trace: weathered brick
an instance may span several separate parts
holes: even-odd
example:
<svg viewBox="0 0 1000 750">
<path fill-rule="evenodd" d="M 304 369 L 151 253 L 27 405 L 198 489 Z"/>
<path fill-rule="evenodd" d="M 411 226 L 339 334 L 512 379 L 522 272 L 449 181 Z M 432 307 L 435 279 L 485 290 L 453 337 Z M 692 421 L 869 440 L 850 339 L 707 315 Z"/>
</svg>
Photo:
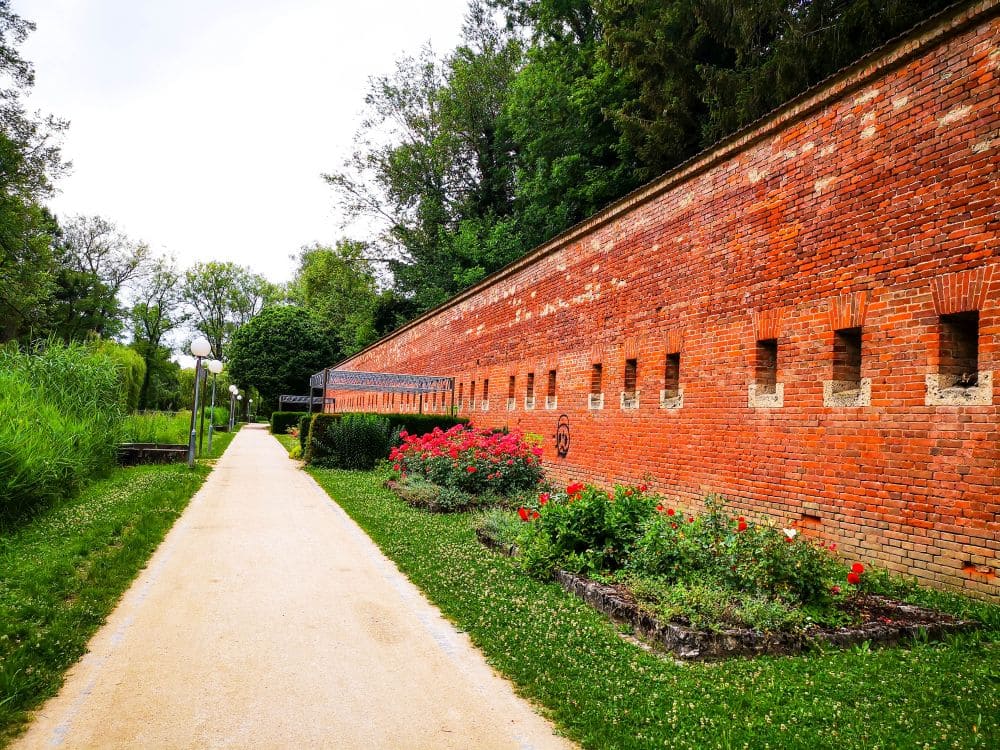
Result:
<svg viewBox="0 0 1000 750">
<path fill-rule="evenodd" d="M 1000 529 L 1000 410 L 991 391 L 986 403 L 941 405 L 928 402 L 926 377 L 939 373 L 940 316 L 978 310 L 978 370 L 1000 375 L 1000 180 L 1000 23 L 995 0 L 984 1 L 963 12 L 965 26 L 952 17 L 811 93 L 770 118 L 582 223 L 498 274 L 341 364 L 344 369 L 453 376 L 466 401 L 461 411 L 480 425 L 517 428 L 544 436 L 545 463 L 556 480 L 584 479 L 604 483 L 644 480 L 693 509 L 706 492 L 720 492 L 753 517 L 792 525 L 806 513 L 819 519 L 816 533 L 838 543 L 845 556 L 874 561 L 931 583 L 996 597 L 998 578 L 970 572 L 968 564 L 999 568 Z M 824 381 L 833 380 L 835 328 L 862 328 L 861 377 L 870 380 L 871 406 L 824 407 Z M 751 398 L 757 363 L 757 340 L 778 340 L 777 395 Z M 339 410 L 419 410 L 417 399 L 329 392 Z M 679 353 L 682 406 L 661 409 L 667 358 Z M 626 359 L 637 359 L 638 409 L 621 409 Z M 593 363 L 603 364 L 604 409 L 588 408 Z M 470 409 L 471 382 L 490 381 L 490 409 Z M 561 416 L 569 423 L 570 447 L 565 457 L 556 456 L 555 438 Z M 547 376 L 557 369 L 557 410 L 545 409 Z M 524 409 L 526 375 L 534 372 L 535 408 Z M 506 410 L 509 376 L 516 376 L 514 410 Z"/>
</svg>

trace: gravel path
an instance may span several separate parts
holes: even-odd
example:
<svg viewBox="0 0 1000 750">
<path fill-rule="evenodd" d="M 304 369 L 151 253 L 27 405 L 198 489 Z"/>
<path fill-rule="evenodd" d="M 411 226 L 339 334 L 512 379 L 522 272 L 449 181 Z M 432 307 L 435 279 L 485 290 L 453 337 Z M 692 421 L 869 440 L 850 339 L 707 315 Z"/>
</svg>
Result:
<svg viewBox="0 0 1000 750">
<path fill-rule="evenodd" d="M 519 748 L 571 748 L 490 668 L 464 635 L 460 635 L 262 428 L 248 427 L 240 432 L 188 508 L 104 626 L 91 641 L 88 653 L 69 673 L 61 693 L 43 706 L 28 732 L 14 746 L 18 748 Z"/>
</svg>

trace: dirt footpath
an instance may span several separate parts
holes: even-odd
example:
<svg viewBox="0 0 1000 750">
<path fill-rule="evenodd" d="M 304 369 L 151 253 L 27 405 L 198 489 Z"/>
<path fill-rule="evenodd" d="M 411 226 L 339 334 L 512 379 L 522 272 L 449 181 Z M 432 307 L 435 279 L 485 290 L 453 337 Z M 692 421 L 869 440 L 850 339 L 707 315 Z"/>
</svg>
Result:
<svg viewBox="0 0 1000 750">
<path fill-rule="evenodd" d="M 480 653 L 437 612 L 345 514 L 292 460 L 265 430 L 252 426 L 240 432 L 177 524 L 89 646 L 89 653 L 71 670 L 59 695 L 45 704 L 16 748 L 539 748 L 571 748 L 485 662 Z"/>
</svg>

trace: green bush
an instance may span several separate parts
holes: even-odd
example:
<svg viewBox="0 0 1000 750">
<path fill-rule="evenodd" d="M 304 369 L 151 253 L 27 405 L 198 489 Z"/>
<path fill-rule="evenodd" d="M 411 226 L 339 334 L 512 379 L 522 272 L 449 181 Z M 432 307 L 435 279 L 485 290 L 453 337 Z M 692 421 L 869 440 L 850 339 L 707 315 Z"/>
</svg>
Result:
<svg viewBox="0 0 1000 750">
<path fill-rule="evenodd" d="M 308 417 L 307 412 L 297 411 L 276 411 L 271 413 L 270 424 L 270 430 L 272 434 L 286 434 L 289 428 L 295 426 L 299 425 L 303 417 Z"/>
<path fill-rule="evenodd" d="M 520 543 L 526 566 L 533 573 L 544 577 L 552 574 L 554 566 L 591 575 L 619 570 L 626 564 L 646 523 L 654 516 L 658 498 L 633 487 L 616 487 L 613 496 L 595 487 L 575 484 L 569 486 L 566 493 L 542 493 L 537 508 L 521 509 L 522 517 L 535 518 L 533 522 L 526 524 Z"/>
<path fill-rule="evenodd" d="M 112 359 L 93 345 L 64 345 L 52 343 L 32 353 L 23 352 L 12 346 L 0 348 L 0 517 L 17 515 L 30 508 L 76 491 L 91 478 L 114 464 L 121 423 L 126 404 L 125 375 Z"/>
<path fill-rule="evenodd" d="M 304 456 L 307 450 L 310 428 L 312 420 L 312 414 L 304 414 L 300 417 L 299 426 L 299 435 L 300 455 Z"/>
<path fill-rule="evenodd" d="M 358 413 L 341 415 L 338 419 L 319 420 L 319 416 L 334 415 L 317 415 L 312 424 L 309 445 L 309 462 L 317 466 L 358 470 L 369 470 L 388 455 L 390 436 L 390 420 L 378 415 Z"/>
</svg>

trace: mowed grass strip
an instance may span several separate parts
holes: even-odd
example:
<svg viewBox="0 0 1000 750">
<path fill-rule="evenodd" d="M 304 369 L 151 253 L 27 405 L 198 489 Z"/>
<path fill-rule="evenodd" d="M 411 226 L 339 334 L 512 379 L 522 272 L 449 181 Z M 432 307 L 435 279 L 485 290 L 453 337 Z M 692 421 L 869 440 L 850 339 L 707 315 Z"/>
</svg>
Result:
<svg viewBox="0 0 1000 750">
<path fill-rule="evenodd" d="M 409 507 L 381 486 L 389 474 L 310 469 L 311 474 L 418 587 L 477 644 L 493 666 L 516 684 L 521 694 L 538 702 L 569 737 L 590 748 L 876 748 L 925 747 L 1000 748 L 1000 648 L 1000 607 L 934 592 L 920 595 L 940 607 L 988 622 L 986 630 L 937 643 L 916 643 L 906 648 L 815 651 L 804 656 L 738 659 L 712 664 L 682 664 L 645 651 L 624 639 L 609 621 L 553 583 L 540 583 L 518 572 L 513 561 L 482 548 L 474 537 L 472 515 L 429 514 Z"/>
<path fill-rule="evenodd" d="M 10 741 L 28 720 L 28 712 L 57 692 L 66 670 L 84 654 L 87 641 L 107 617 L 210 471 L 202 464 L 192 471 L 185 464 L 115 469 L 109 477 L 91 484 L 80 494 L 49 507 L 18 526 L 0 532 L 0 747 Z M 213 441 L 213 455 L 220 455 L 233 437 L 223 433 Z"/>
</svg>

